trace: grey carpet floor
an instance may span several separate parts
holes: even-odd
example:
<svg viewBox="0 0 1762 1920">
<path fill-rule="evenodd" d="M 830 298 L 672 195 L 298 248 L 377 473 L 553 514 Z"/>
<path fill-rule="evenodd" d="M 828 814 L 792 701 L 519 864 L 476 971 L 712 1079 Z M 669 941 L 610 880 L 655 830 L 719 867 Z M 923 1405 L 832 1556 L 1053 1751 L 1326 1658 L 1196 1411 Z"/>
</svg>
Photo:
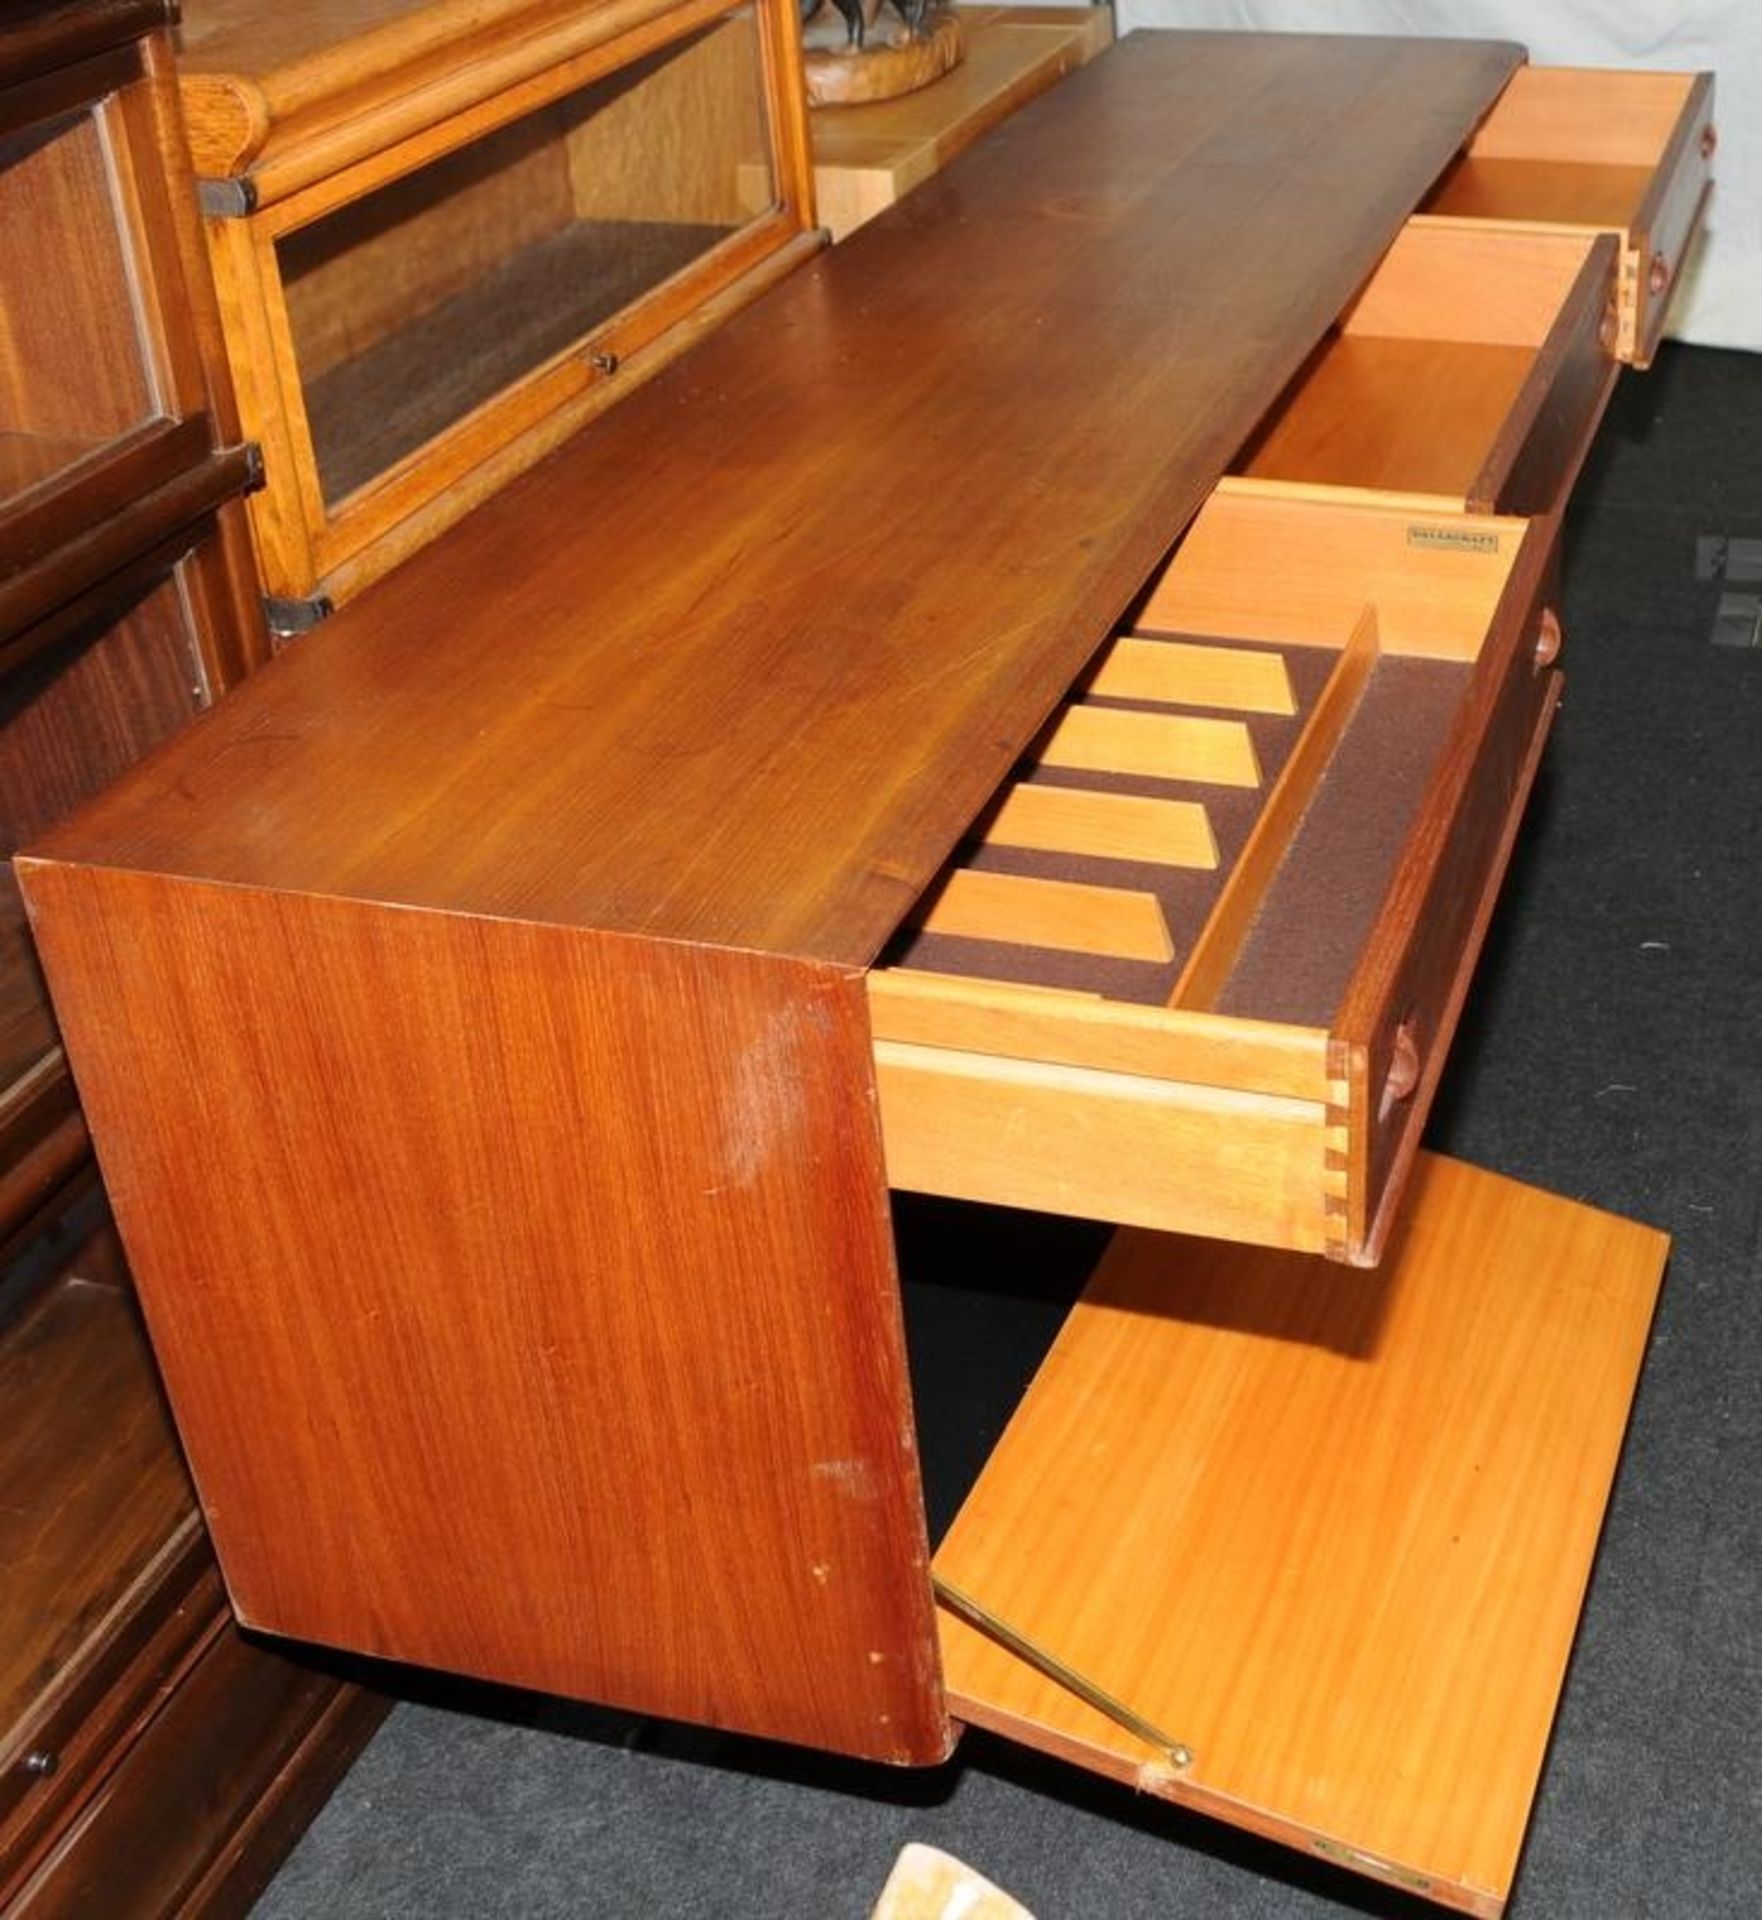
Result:
<svg viewBox="0 0 1762 1920">
<path fill-rule="evenodd" d="M 1762 651 L 1709 643 L 1722 581 L 1696 577 L 1699 537 L 1762 538 L 1762 358 L 1672 349 L 1648 378 L 1626 378 L 1574 506 L 1565 576 L 1568 696 L 1431 1129 L 1431 1143 L 1522 1179 L 1660 1224 L 1676 1237 L 1670 1272 L 1514 1901 L 1513 1920 L 1752 1920 L 1762 1905 L 1762 1277 Z M 1436 1910 L 974 1735 L 945 1769 L 910 1776 L 562 1705 L 429 1684 L 407 1676 L 400 1705 L 257 1905 L 257 1920 L 377 1920 L 381 1916 L 862 1916 L 902 1843 L 915 1838 L 946 1846 L 1011 1890 L 1044 1920 L 1413 1916 Z M 972 1270 L 947 1253 L 951 1212 L 901 1211 L 920 1395 L 939 1369 L 987 1366 L 981 1428 L 996 1426 L 1094 1238 L 1005 1217 L 962 1225 Z M 956 1487 L 984 1447 L 943 1441 L 938 1485 Z M 1036 1256 L 1025 1283 L 998 1284 L 1030 1245 Z"/>
</svg>

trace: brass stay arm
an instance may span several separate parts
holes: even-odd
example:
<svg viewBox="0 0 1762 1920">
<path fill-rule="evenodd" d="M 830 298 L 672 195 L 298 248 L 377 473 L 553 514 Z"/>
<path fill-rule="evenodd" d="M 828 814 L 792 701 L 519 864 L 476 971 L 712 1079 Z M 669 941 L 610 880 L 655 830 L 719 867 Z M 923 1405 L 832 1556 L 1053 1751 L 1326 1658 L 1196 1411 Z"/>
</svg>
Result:
<svg viewBox="0 0 1762 1920">
<path fill-rule="evenodd" d="M 1188 1746 L 1171 1738 L 1124 1703 L 998 1617 L 969 1596 L 933 1572 L 932 1583 L 936 1599 L 951 1612 L 1161 1754 L 1175 1769 L 1191 1766 L 1194 1755 Z"/>
</svg>

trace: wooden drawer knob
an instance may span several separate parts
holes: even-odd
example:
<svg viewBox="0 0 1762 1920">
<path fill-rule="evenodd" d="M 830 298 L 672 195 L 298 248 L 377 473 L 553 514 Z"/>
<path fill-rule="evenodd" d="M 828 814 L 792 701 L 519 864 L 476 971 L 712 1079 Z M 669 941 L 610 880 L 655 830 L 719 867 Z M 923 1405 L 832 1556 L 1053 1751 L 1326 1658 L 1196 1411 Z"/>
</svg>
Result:
<svg viewBox="0 0 1762 1920">
<path fill-rule="evenodd" d="M 1558 659 L 1563 643 L 1563 630 L 1557 614 L 1551 609 L 1544 609 L 1541 614 L 1534 651 L 1534 663 L 1537 671 L 1545 670 Z"/>
<path fill-rule="evenodd" d="M 1654 296 L 1663 294 L 1669 286 L 1671 278 L 1671 265 L 1662 253 L 1654 253 L 1651 258 L 1648 282 L 1650 291 Z"/>
<path fill-rule="evenodd" d="M 1383 1091 L 1382 1108 L 1385 1113 L 1395 1103 L 1407 1098 L 1417 1087 L 1420 1076 L 1420 1054 L 1416 1038 L 1409 1022 L 1403 1021 L 1396 1029 L 1389 1066 Z"/>
<path fill-rule="evenodd" d="M 1718 146 L 1718 133 L 1715 126 L 1710 123 L 1702 131 L 1699 143 L 1699 148 L 1702 158 L 1711 160 Z"/>
</svg>

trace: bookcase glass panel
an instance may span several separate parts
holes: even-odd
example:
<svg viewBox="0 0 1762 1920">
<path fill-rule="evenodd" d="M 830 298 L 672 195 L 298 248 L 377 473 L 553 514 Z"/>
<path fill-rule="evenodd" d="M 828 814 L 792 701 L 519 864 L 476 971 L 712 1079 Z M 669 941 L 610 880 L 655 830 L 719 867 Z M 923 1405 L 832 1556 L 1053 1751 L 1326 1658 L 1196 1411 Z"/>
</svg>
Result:
<svg viewBox="0 0 1762 1920">
<path fill-rule="evenodd" d="M 157 381 L 139 316 L 132 240 L 104 116 L 110 109 L 104 103 L 27 126 L 0 139 L 0 227 L 7 267 L 0 277 L 0 507 L 22 500 L 39 487 L 58 481 L 161 412 Z"/>
<path fill-rule="evenodd" d="M 320 486 L 329 510 L 519 381 L 582 345 L 585 337 L 776 205 L 756 18 L 743 7 L 280 238 L 276 249 Z"/>
</svg>

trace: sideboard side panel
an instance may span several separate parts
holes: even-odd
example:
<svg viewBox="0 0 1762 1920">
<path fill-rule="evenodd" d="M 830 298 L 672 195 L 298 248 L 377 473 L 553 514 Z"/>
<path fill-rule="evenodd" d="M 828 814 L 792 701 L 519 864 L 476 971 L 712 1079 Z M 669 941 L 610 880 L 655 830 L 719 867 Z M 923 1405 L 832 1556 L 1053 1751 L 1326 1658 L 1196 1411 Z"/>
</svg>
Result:
<svg viewBox="0 0 1762 1920">
<path fill-rule="evenodd" d="M 23 880 L 103 1168 L 234 1605 L 249 1626 L 610 1704 L 893 1760 L 929 1762 L 948 1750 L 861 976 L 826 966 L 558 928 L 29 862 Z"/>
</svg>

